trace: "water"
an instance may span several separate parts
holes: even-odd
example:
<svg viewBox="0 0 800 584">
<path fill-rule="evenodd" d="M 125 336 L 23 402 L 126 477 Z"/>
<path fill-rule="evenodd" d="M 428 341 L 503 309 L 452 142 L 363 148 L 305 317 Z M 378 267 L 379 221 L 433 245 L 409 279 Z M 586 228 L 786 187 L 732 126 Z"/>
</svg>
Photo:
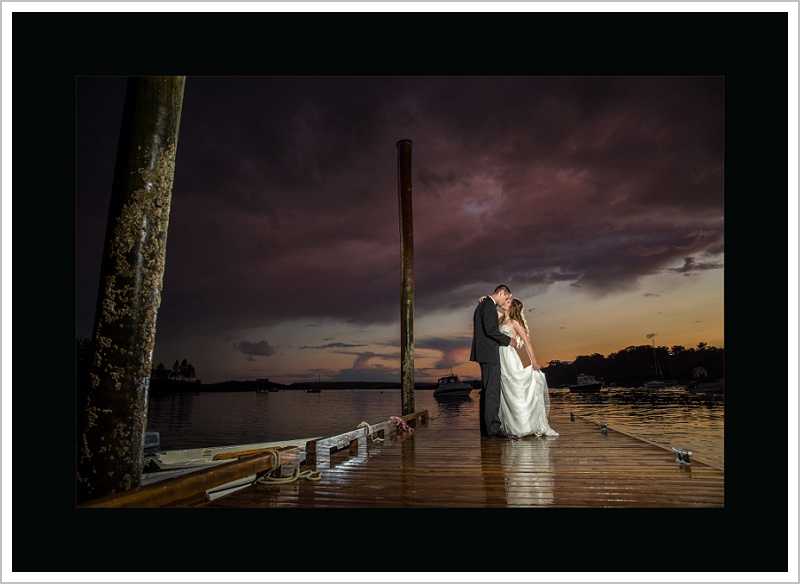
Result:
<svg viewBox="0 0 800 584">
<path fill-rule="evenodd" d="M 163 449 L 177 449 L 277 441 L 320 436 L 331 436 L 355 429 L 362 421 L 373 424 L 402 414 L 401 390 L 353 390 L 341 389 L 310 393 L 304 391 L 252 392 L 203 392 L 150 396 L 147 429 L 159 431 Z M 667 447 L 675 446 L 692 451 L 698 459 L 724 469 L 724 394 L 693 394 L 677 388 L 654 390 L 635 388 L 612 388 L 596 394 L 576 394 L 564 389 L 550 389 L 551 415 L 568 416 L 570 412 L 587 419 Z M 414 407 L 417 411 L 427 409 L 431 417 L 449 418 L 451 423 L 460 427 L 479 428 L 479 391 L 473 391 L 468 399 L 436 399 L 430 390 L 416 390 Z"/>
</svg>

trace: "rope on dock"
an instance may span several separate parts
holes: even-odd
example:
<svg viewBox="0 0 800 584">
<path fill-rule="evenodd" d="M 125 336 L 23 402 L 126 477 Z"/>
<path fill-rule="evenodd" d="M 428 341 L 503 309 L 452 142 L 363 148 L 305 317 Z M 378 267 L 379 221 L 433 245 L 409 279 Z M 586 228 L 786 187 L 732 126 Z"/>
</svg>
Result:
<svg viewBox="0 0 800 584">
<path fill-rule="evenodd" d="M 273 477 L 272 473 L 275 469 L 270 470 L 265 474 L 257 479 L 255 482 L 261 484 L 280 484 L 294 482 L 301 478 L 312 481 L 317 481 L 321 480 L 321 472 L 308 469 L 302 472 L 298 466 L 290 477 Z"/>
<path fill-rule="evenodd" d="M 367 427 L 367 437 L 372 436 L 373 432 L 371 425 L 365 421 L 362 421 L 357 428 Z M 383 442 L 385 439 L 377 436 L 372 439 L 372 443 Z"/>
<path fill-rule="evenodd" d="M 278 484 L 294 482 L 301 478 L 312 481 L 317 481 L 321 480 L 321 473 L 310 469 L 302 471 L 297 467 L 292 475 L 288 477 L 275 477 L 271 474 L 280 467 L 280 454 L 276 451 L 270 451 L 273 455 L 273 462 L 270 470 L 260 477 L 256 479 L 255 483 L 262 484 Z"/>
</svg>

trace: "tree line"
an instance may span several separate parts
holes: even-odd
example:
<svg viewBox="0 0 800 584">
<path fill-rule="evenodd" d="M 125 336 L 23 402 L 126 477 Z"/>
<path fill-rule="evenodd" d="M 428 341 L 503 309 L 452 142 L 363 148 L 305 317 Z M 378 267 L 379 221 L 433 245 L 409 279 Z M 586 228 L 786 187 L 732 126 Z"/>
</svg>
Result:
<svg viewBox="0 0 800 584">
<path fill-rule="evenodd" d="M 184 359 L 180 362 L 176 359 L 171 370 L 167 370 L 163 363 L 159 363 L 153 371 L 150 379 L 157 379 L 161 380 L 170 379 L 180 381 L 196 381 L 196 373 L 194 367 Z"/>
<path fill-rule="evenodd" d="M 151 381 L 169 381 L 169 380 L 199 383 L 194 366 L 185 359 L 180 361 L 176 359 L 171 369 L 167 369 L 161 362 L 151 371 Z M 91 340 L 86 338 L 78 338 L 76 341 L 76 359 L 77 367 L 76 371 L 77 379 L 84 383 L 88 378 L 89 369 L 92 356 Z"/>
<path fill-rule="evenodd" d="M 659 379 L 673 380 L 681 384 L 686 384 L 695 379 L 696 368 L 703 368 L 707 374 L 707 380 L 715 380 L 724 377 L 724 349 L 710 346 L 702 342 L 695 348 L 687 348 L 677 345 L 671 347 L 642 345 L 628 347 L 605 357 L 597 353 L 591 355 L 579 356 L 572 362 L 552 361 L 543 369 L 550 387 L 566 386 L 576 383 L 578 374 L 586 374 L 601 378 L 608 384 L 613 383 L 621 387 L 640 387 L 647 381 Z"/>
</svg>

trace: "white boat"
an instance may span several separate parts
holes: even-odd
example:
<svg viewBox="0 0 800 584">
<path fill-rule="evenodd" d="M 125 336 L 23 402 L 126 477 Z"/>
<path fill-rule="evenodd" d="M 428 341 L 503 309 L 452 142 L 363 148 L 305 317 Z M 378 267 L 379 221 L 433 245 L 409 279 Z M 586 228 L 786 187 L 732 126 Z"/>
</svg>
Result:
<svg viewBox="0 0 800 584">
<path fill-rule="evenodd" d="M 582 374 L 578 374 L 577 379 L 577 383 L 569 386 L 570 392 L 584 393 L 599 392 L 605 384 L 601 377 L 599 379 L 592 375 Z"/>
<path fill-rule="evenodd" d="M 473 386 L 461 381 L 451 370 L 451 374 L 442 377 L 438 379 L 438 384 L 433 393 L 434 397 L 468 397 L 473 389 Z"/>
</svg>

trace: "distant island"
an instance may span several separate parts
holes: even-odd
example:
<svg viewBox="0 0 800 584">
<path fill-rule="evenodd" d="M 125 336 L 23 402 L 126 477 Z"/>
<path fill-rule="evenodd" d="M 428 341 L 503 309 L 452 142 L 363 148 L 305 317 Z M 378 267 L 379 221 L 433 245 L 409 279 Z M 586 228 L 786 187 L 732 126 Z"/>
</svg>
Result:
<svg viewBox="0 0 800 584">
<path fill-rule="evenodd" d="M 342 382 L 300 382 L 289 384 L 281 384 L 276 382 L 251 380 L 245 381 L 228 381 L 210 384 L 204 384 L 197 381 L 183 381 L 167 379 L 157 379 L 153 378 L 150 382 L 150 392 L 155 393 L 201 392 L 240 392 L 269 390 L 274 391 L 292 391 L 325 390 L 374 389 L 378 390 L 387 389 L 401 389 L 401 384 L 397 382 L 358 381 Z M 436 383 L 420 383 L 415 383 L 415 389 L 426 390 L 432 390 L 436 387 Z M 477 385 L 473 382 L 476 388 L 480 388 L 480 381 L 476 379 Z"/>
</svg>

